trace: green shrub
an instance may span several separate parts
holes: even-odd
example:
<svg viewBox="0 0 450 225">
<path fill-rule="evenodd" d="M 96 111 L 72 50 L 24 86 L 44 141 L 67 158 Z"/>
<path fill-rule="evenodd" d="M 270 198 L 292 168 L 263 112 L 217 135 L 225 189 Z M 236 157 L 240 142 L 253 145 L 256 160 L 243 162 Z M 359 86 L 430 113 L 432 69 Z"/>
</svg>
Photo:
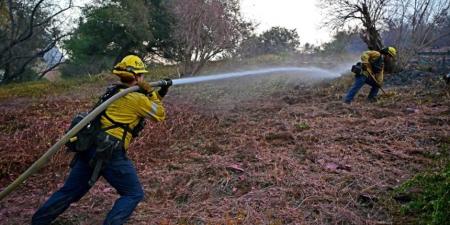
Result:
<svg viewBox="0 0 450 225">
<path fill-rule="evenodd" d="M 6 85 L 0 86 L 0 100 L 17 97 L 27 97 L 36 98 L 45 96 L 50 95 L 54 95 L 68 91 L 72 91 L 75 89 L 86 87 L 86 85 L 90 85 L 97 86 L 106 85 L 106 81 L 105 81 L 103 76 L 99 75 L 95 75 L 97 76 L 79 78 L 77 79 L 66 79 L 55 82 L 51 82 L 45 79 L 36 81 L 32 81 L 19 83 L 14 83 Z"/>
<path fill-rule="evenodd" d="M 146 76 L 146 80 L 150 81 L 154 81 L 159 80 L 165 78 L 177 79 L 178 78 L 178 74 L 177 69 L 175 65 L 165 65 L 158 64 L 154 65 L 150 65 L 147 69 L 149 72 Z"/>
<path fill-rule="evenodd" d="M 99 73 L 106 70 L 111 70 L 113 65 L 114 59 L 111 57 L 103 56 L 105 57 L 97 56 L 93 56 L 91 57 L 87 57 L 82 59 L 72 60 L 60 66 L 60 70 L 63 77 L 68 78 L 80 77 L 87 76 L 91 76 Z"/>
<path fill-rule="evenodd" d="M 404 183 L 401 187 L 396 190 L 396 194 L 408 194 L 410 201 L 401 206 L 401 212 L 405 215 L 416 217 L 419 224 L 425 224 L 436 225 L 449 224 L 450 218 L 450 162 L 448 158 L 449 146 L 446 142 L 445 144 L 441 144 L 441 151 L 443 154 L 440 164 L 443 164 L 439 170 L 420 174 Z"/>
</svg>

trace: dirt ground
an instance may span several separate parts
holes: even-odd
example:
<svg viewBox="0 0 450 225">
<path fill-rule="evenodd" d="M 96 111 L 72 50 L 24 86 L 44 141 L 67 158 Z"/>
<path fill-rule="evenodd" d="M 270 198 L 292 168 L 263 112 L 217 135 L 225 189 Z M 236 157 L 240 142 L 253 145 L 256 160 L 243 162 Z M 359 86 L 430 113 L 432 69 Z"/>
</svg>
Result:
<svg viewBox="0 0 450 225">
<path fill-rule="evenodd" d="M 392 207 L 395 203 L 389 197 L 393 188 L 432 165 L 433 157 L 440 154 L 438 144 L 450 140 L 450 107 L 449 88 L 434 74 L 417 73 L 415 77 L 399 74 L 418 82 L 398 82 L 399 78 L 388 79 L 386 91 L 394 93 L 375 103 L 367 103 L 364 97 L 368 91 L 367 86 L 351 106 L 340 102 L 349 84 L 342 79 L 307 85 L 302 81 L 293 79 L 283 83 L 276 79 L 248 79 L 182 88 L 175 87 L 165 100 L 168 116 L 165 122 L 158 124 L 148 124 L 142 135 L 132 145 L 128 155 L 134 161 L 145 191 L 145 198 L 133 215 L 128 224 L 370 224 L 408 224 L 408 218 L 397 215 Z M 93 97 L 73 98 L 73 92 L 62 96 L 37 99 L 11 99 L 0 102 L 0 151 L 2 155 L 0 162 L 0 186 L 5 187 L 55 142 L 65 130 L 72 116 L 77 112 L 89 109 Z M 0 224 L 28 224 L 34 211 L 62 184 L 68 170 L 69 156 L 61 150 L 46 167 L 0 203 Z M 54 224 L 100 224 L 118 195 L 104 180 L 100 180 L 82 200 L 71 206 Z"/>
</svg>

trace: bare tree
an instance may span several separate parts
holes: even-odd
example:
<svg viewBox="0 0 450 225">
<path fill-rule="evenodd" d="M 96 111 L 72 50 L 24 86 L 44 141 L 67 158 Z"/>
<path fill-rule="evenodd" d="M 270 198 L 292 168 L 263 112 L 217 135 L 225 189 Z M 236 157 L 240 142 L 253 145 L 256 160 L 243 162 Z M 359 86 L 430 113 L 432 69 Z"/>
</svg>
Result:
<svg viewBox="0 0 450 225">
<path fill-rule="evenodd" d="M 401 63 L 405 63 L 419 51 L 427 47 L 431 46 L 437 41 L 445 37 L 450 36 L 449 19 L 450 0 L 396 0 L 394 4 L 392 5 L 387 22 L 389 26 L 389 33 L 392 37 L 394 44 L 399 48 L 402 53 L 399 59 Z"/>
<path fill-rule="evenodd" d="M 325 10 L 328 16 L 327 17 L 326 25 L 336 30 L 342 29 L 348 25 L 353 26 L 362 26 L 364 29 L 361 37 L 367 45 L 369 49 L 376 50 L 380 50 L 383 46 L 382 40 L 380 34 L 380 29 L 383 25 L 387 8 L 392 0 L 321 0 L 321 5 Z"/>
<path fill-rule="evenodd" d="M 0 3 L 0 12 L 7 14 L 7 18 L 2 18 L 0 25 L 0 69 L 4 70 L 3 74 L 0 78 L 0 83 L 7 83 L 16 80 L 20 80 L 26 71 L 38 57 L 42 57 L 46 52 L 55 47 L 58 42 L 69 34 L 62 32 L 59 28 L 61 21 L 58 20 L 58 16 L 72 8 L 72 0 L 68 1 L 66 5 L 62 7 L 58 4 L 51 2 L 46 2 L 43 0 L 7 0 Z"/>
<path fill-rule="evenodd" d="M 221 54 L 231 50 L 235 48 L 241 39 L 243 30 L 245 25 L 240 15 L 239 0 L 172 0 L 169 5 L 170 10 L 175 19 L 174 26 L 172 30 L 172 36 L 174 40 L 176 48 L 171 50 L 176 61 L 182 62 L 182 74 L 196 74 L 204 66 L 206 62 Z"/>
</svg>

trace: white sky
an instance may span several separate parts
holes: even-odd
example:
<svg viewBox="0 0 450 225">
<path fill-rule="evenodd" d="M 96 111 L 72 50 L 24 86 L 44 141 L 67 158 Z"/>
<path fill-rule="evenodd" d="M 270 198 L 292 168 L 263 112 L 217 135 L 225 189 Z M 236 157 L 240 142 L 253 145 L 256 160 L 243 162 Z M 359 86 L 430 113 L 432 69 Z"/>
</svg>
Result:
<svg viewBox="0 0 450 225">
<path fill-rule="evenodd" d="M 321 28 L 322 16 L 322 11 L 317 7 L 318 0 L 241 0 L 241 9 L 243 17 L 255 23 L 259 24 L 256 31 L 259 33 L 269 29 L 274 26 L 279 26 L 291 29 L 296 29 L 300 37 L 301 46 L 307 42 L 317 45 L 330 40 L 331 38 L 330 31 L 325 28 Z"/>
</svg>

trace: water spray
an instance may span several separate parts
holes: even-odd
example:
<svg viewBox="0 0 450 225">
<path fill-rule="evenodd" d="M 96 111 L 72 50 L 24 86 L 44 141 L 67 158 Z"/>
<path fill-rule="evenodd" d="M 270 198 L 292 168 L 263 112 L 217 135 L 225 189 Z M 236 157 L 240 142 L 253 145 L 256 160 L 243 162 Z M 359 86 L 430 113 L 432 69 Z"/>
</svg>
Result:
<svg viewBox="0 0 450 225">
<path fill-rule="evenodd" d="M 75 136 L 79 131 L 89 123 L 98 115 L 102 112 L 113 102 L 127 94 L 139 90 L 139 86 L 133 86 L 122 91 L 116 94 L 93 110 L 75 126 L 71 129 L 46 152 L 36 161 L 22 174 L 2 191 L 0 193 L 0 201 L 4 198 L 19 186 L 24 183 L 26 179 L 43 167 L 57 151 L 67 143 L 71 137 Z M 227 73 L 205 76 L 194 77 L 178 79 L 173 80 L 173 86 L 202 82 L 232 78 L 254 75 L 281 73 L 292 73 L 294 72 L 311 73 L 318 77 L 325 78 L 330 78 L 339 76 L 339 74 L 318 68 L 310 67 L 312 68 L 292 67 L 282 67 L 278 68 L 271 68 L 247 71 Z M 166 81 L 150 82 L 151 87 L 161 87 Z"/>
<path fill-rule="evenodd" d="M 326 70 L 314 67 L 280 67 L 276 68 L 271 68 L 254 70 L 237 72 L 225 73 L 212 75 L 184 78 L 173 80 L 173 85 L 177 85 L 194 83 L 210 81 L 226 79 L 247 76 L 261 75 L 277 73 L 295 73 L 293 72 L 308 74 L 312 74 L 318 78 L 330 78 L 337 77 L 339 74 Z"/>
</svg>

